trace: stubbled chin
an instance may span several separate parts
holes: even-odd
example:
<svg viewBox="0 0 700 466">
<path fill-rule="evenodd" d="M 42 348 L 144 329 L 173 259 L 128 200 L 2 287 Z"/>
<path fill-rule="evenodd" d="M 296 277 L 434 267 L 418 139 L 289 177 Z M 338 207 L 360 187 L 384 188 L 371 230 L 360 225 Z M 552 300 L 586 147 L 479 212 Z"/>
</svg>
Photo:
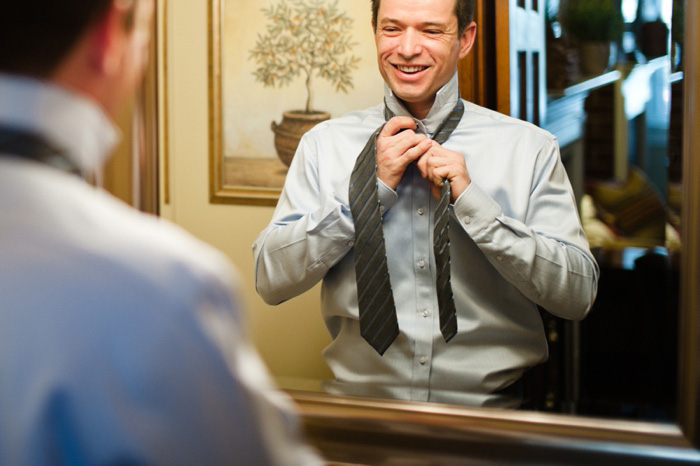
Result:
<svg viewBox="0 0 700 466">
<path fill-rule="evenodd" d="M 405 102 L 411 103 L 420 102 L 424 96 L 424 92 L 422 88 L 418 88 L 407 86 L 402 86 L 394 86 L 393 92 L 395 96 Z"/>
<path fill-rule="evenodd" d="M 423 86 L 426 81 L 427 76 L 424 70 L 424 72 L 409 75 L 400 73 L 396 73 L 393 75 L 391 80 L 393 85 L 400 87 L 404 87 L 408 90 L 409 89 L 415 89 Z"/>
</svg>

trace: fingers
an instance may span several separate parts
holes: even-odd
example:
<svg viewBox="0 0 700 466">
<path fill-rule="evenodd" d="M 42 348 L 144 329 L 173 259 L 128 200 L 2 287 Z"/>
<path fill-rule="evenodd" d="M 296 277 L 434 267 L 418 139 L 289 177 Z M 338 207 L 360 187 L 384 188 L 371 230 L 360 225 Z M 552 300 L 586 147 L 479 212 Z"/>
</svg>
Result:
<svg viewBox="0 0 700 466">
<path fill-rule="evenodd" d="M 388 120 L 382 129 L 378 136 L 378 138 L 388 137 L 393 136 L 403 130 L 415 130 L 417 126 L 415 122 L 411 117 L 405 116 L 395 116 Z"/>
<path fill-rule="evenodd" d="M 427 153 L 425 160 L 426 169 L 425 178 L 436 186 L 441 187 L 445 179 L 449 179 L 451 170 L 450 170 L 452 162 L 450 158 L 445 156 L 443 152 L 438 150 L 433 146 Z"/>
<path fill-rule="evenodd" d="M 446 179 L 449 182 L 451 173 L 450 167 L 446 166 L 442 166 L 440 167 L 434 167 L 429 170 L 428 179 L 431 183 L 438 187 L 442 187 Z"/>
<path fill-rule="evenodd" d="M 406 165 L 407 165 L 420 158 L 430 149 L 432 145 L 430 139 L 423 137 L 418 144 L 415 144 L 405 151 L 404 151 L 402 156 Z M 421 134 L 416 136 L 422 136 Z"/>
<path fill-rule="evenodd" d="M 381 138 L 378 137 L 376 143 L 378 152 L 390 152 L 392 156 L 397 157 L 403 156 L 408 151 L 423 143 L 423 153 L 431 147 L 430 140 L 429 138 L 422 134 L 417 134 L 412 130 L 405 130 L 392 136 Z"/>
<path fill-rule="evenodd" d="M 425 135 L 413 133 L 413 130 L 406 130 L 392 136 L 381 138 L 377 137 L 377 163 L 382 163 L 388 161 L 406 166 L 425 153 L 432 145 L 429 139 Z"/>
<path fill-rule="evenodd" d="M 417 164 L 421 174 L 424 178 L 430 182 L 432 192 L 434 196 L 438 197 L 445 180 L 449 181 L 451 185 L 451 199 L 453 203 L 461 193 L 467 188 L 471 181 L 466 166 L 464 156 L 456 152 L 450 151 L 445 149 L 434 141 L 430 148 L 419 160 Z"/>
<path fill-rule="evenodd" d="M 440 149 L 441 147 L 437 142 L 430 140 L 431 144 L 427 151 L 423 154 L 425 155 L 419 159 L 416 164 L 421 174 L 421 176 L 431 182 L 433 182 L 434 170 L 438 164 L 445 164 L 444 160 L 440 156 Z"/>
<path fill-rule="evenodd" d="M 446 150 L 438 143 L 424 135 L 415 133 L 416 123 L 412 118 L 404 116 L 394 116 L 384 126 L 377 137 L 376 145 L 377 153 L 377 176 L 387 185 L 394 190 L 400 181 L 407 166 L 415 161 L 420 173 L 430 184 L 432 194 L 437 198 L 446 179 L 450 182 L 452 203 L 466 189 L 471 182 L 466 166 L 464 156 L 457 152 Z"/>
<path fill-rule="evenodd" d="M 377 175 L 388 187 L 395 189 L 403 176 L 406 168 L 409 164 L 418 159 L 431 147 L 431 141 L 424 135 L 415 133 L 416 124 L 412 118 L 406 117 L 393 117 L 384 126 L 377 137 L 376 146 Z"/>
<path fill-rule="evenodd" d="M 394 159 L 399 159 L 399 163 L 403 165 L 408 165 L 419 157 L 430 147 L 429 140 L 425 135 L 415 133 L 416 123 L 412 118 L 404 116 L 394 116 L 384 125 L 377 138 L 377 154 Z"/>
</svg>

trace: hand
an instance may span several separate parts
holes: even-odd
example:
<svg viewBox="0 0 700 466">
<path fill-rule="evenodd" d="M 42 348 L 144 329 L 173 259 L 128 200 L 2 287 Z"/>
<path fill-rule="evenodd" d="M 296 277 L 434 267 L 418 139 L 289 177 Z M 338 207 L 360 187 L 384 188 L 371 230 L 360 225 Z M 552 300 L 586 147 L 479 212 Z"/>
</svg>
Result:
<svg viewBox="0 0 700 466">
<path fill-rule="evenodd" d="M 432 146 L 431 140 L 424 135 L 415 133 L 416 124 L 412 118 L 404 116 L 395 116 L 388 121 L 378 135 L 376 141 L 377 177 L 390 188 L 395 190 L 400 182 L 408 165 L 423 156 Z"/>
<path fill-rule="evenodd" d="M 471 180 L 465 164 L 464 156 L 459 153 L 445 149 L 438 143 L 431 139 L 431 147 L 419 160 L 417 164 L 422 176 L 429 181 L 431 188 L 431 192 L 436 199 L 439 197 L 444 178 L 450 182 L 451 194 L 451 203 L 454 203 L 459 196 L 464 192 L 471 182 Z"/>
</svg>

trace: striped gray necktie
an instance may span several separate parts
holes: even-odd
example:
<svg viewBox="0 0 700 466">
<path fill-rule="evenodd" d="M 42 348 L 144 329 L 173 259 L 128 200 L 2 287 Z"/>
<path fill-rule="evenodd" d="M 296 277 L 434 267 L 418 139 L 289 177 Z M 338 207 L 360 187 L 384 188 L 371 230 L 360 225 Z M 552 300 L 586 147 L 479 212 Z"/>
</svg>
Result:
<svg viewBox="0 0 700 466">
<path fill-rule="evenodd" d="M 381 356 L 399 334 L 398 324 L 387 264 L 381 214 L 377 190 L 375 144 L 382 125 L 370 138 L 358 158 L 352 172 L 349 193 L 351 211 L 355 226 L 355 243 L 354 250 L 361 335 Z M 456 313 L 450 279 L 449 234 L 449 217 L 450 185 L 445 179 L 435 214 L 434 237 L 434 250 L 437 270 L 436 281 L 441 331 L 446 343 L 457 334 Z M 460 98 L 457 104 L 433 135 L 433 139 L 440 144 L 444 143 L 460 121 L 464 110 L 464 106 Z M 395 115 L 385 106 L 385 116 L 387 120 Z"/>
</svg>

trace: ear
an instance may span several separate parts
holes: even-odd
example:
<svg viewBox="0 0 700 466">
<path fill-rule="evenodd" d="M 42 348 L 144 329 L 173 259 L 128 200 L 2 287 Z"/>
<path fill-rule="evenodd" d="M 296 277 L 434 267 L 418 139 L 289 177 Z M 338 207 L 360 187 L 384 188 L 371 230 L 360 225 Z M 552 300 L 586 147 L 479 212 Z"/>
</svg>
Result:
<svg viewBox="0 0 700 466">
<path fill-rule="evenodd" d="M 472 21 L 464 30 L 461 35 L 459 39 L 459 58 L 461 59 L 467 56 L 474 44 L 476 37 L 477 26 L 475 22 Z"/>
<path fill-rule="evenodd" d="M 92 65 L 98 73 L 107 76 L 111 76 L 118 72 L 121 66 L 127 43 L 127 32 L 125 29 L 125 19 L 128 9 L 123 1 L 117 0 L 113 0 L 105 12 L 95 23 L 90 34 L 91 58 Z"/>
</svg>

